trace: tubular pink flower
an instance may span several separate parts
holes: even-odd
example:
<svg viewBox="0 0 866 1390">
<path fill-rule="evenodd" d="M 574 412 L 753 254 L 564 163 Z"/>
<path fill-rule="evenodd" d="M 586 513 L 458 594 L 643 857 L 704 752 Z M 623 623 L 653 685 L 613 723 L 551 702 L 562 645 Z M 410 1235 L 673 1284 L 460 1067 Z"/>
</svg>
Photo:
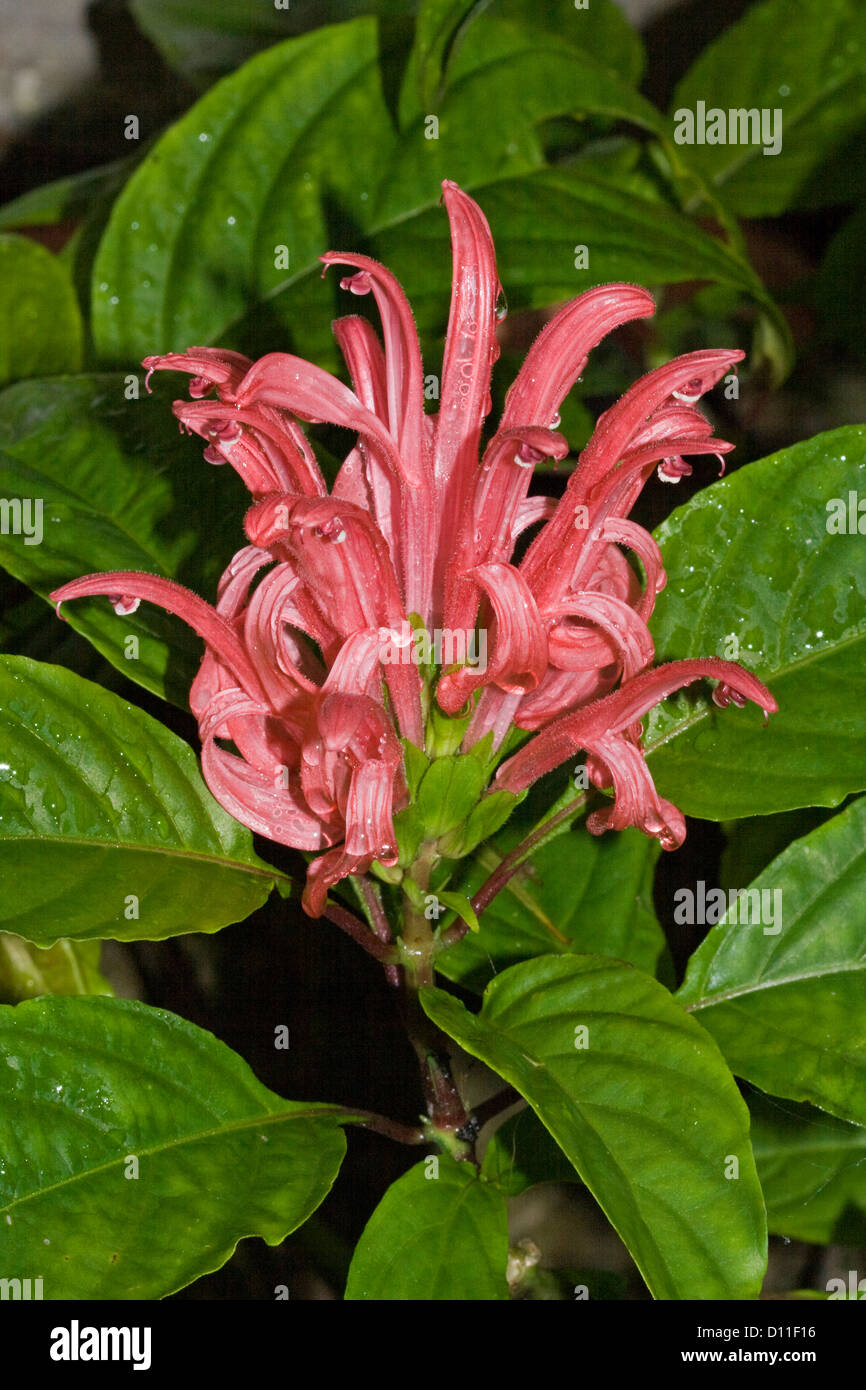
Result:
<svg viewBox="0 0 866 1390">
<path fill-rule="evenodd" d="M 636 786 L 633 752 L 639 753 L 624 735 L 625 731 L 667 696 L 703 677 L 716 678 L 720 683 L 714 693 L 714 701 L 723 706 L 733 699 L 738 703 L 752 700 L 764 710 L 766 716 L 778 710 L 775 699 L 758 679 L 735 663 L 713 658 L 672 662 L 635 676 L 616 691 L 550 724 L 534 739 L 499 768 L 496 779 L 498 785 L 512 792 L 519 792 L 582 749 L 602 759 L 611 771 L 616 786 L 617 762 L 621 754 L 632 786 Z M 621 824 L 637 824 L 633 818 Z"/>
<path fill-rule="evenodd" d="M 145 358 L 145 369 L 188 372 L 190 398 L 173 405 L 181 428 L 202 438 L 207 463 L 232 465 L 253 495 L 244 524 L 250 543 L 239 550 L 220 581 L 215 608 L 167 578 L 126 572 L 88 576 L 56 589 L 55 602 L 104 594 L 122 615 L 149 601 L 184 619 L 204 641 L 205 651 L 189 697 L 201 736 L 203 774 L 217 801 L 257 834 L 316 855 L 308 870 L 304 908 L 320 916 L 332 888 L 347 876 L 399 863 L 394 818 L 409 798 L 401 738 L 436 757 L 442 717 L 469 713 L 464 753 L 490 732 L 496 750 L 514 727 L 532 735 L 499 769 L 494 785 L 516 793 L 582 749 L 593 785 L 614 790 L 614 801 L 587 818 L 591 833 L 634 825 L 672 849 L 686 831 L 681 813 L 656 793 L 642 750 L 642 717 L 671 692 L 705 676 L 718 682 L 712 696 L 721 707 L 755 701 L 768 714 L 777 708 L 771 693 L 744 668 L 712 658 L 651 666 L 655 654 L 647 624 L 666 577 L 658 545 L 627 513 L 651 477 L 673 484 L 691 471 L 690 457 L 727 451 L 697 407 L 701 396 L 744 356 L 739 350 L 694 351 L 646 374 L 603 414 L 558 499 L 533 491 L 535 465 L 568 455 L 558 411 L 593 349 L 610 331 L 655 310 L 648 291 L 629 284 L 599 285 L 559 309 L 538 336 L 507 395 L 500 423 L 482 448 L 503 300 L 491 230 L 482 211 L 454 182 L 443 183 L 443 200 L 450 226 L 453 272 L 438 413 L 424 413 L 424 369 L 410 304 L 393 274 L 367 255 L 328 251 L 323 266 L 343 265 L 342 290 L 356 297 L 374 296 L 382 331 L 351 312 L 333 325 L 352 386 L 298 356 L 274 351 L 255 362 L 222 348 L 200 347 Z M 323 422 L 347 428 L 355 437 L 329 494 L 304 425 Z M 435 645 L 420 665 L 414 638 L 443 633 L 458 662 Z M 442 714 L 427 717 L 434 699 Z"/>
<path fill-rule="evenodd" d="M 172 353 L 146 357 L 142 364 L 147 370 L 146 384 L 149 390 L 149 376 L 156 370 L 177 370 L 189 372 L 192 376 L 189 393 L 196 398 L 204 395 L 215 387 L 221 400 L 232 400 L 234 391 L 252 364 L 250 359 L 239 353 L 208 347 L 192 347 L 185 353 Z"/>
</svg>

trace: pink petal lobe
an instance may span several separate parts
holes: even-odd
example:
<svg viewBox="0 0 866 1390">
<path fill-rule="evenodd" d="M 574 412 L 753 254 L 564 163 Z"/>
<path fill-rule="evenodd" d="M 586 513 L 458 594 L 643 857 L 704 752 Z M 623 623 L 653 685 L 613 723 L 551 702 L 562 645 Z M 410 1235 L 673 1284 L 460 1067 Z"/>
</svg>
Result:
<svg viewBox="0 0 866 1390">
<path fill-rule="evenodd" d="M 471 691 L 484 684 L 494 683 L 508 693 L 526 693 L 538 685 L 547 667 L 547 634 L 531 594 L 517 570 L 505 563 L 490 563 L 473 568 L 467 577 L 487 594 L 495 619 L 495 629 L 490 638 L 492 650 L 488 667 L 465 665 L 455 672 L 442 675 L 437 688 L 437 700 L 446 713 L 453 714 L 462 707 Z"/>
<path fill-rule="evenodd" d="M 621 732 L 642 718 L 651 708 L 669 695 L 705 676 L 722 682 L 723 698 L 729 691 L 757 703 L 768 715 L 778 709 L 775 699 L 763 683 L 739 665 L 716 658 L 703 658 L 671 662 L 635 676 L 620 688 L 573 714 L 568 714 L 545 727 L 539 735 L 501 766 L 496 779 L 508 790 L 519 791 L 583 748 L 593 749 L 598 739 Z"/>
<path fill-rule="evenodd" d="M 154 370 L 172 370 L 189 372 L 195 380 L 195 394 L 200 395 L 215 386 L 222 400 L 232 400 L 234 391 L 252 364 L 251 360 L 240 353 L 208 347 L 192 347 L 183 353 L 172 353 L 148 356 L 142 362 L 149 377 Z"/>
<path fill-rule="evenodd" d="M 308 420 L 344 426 L 372 442 L 395 475 L 408 485 L 421 485 L 424 481 L 419 460 L 402 456 L 393 437 L 374 414 L 364 407 L 356 395 L 338 379 L 322 369 L 290 354 L 271 353 L 258 360 L 245 376 L 237 391 L 237 401 L 242 407 L 257 403 L 275 406 Z"/>
<path fill-rule="evenodd" d="M 173 581 L 158 576 L 132 572 L 112 572 L 87 576 L 61 586 L 50 595 L 51 600 L 58 605 L 69 599 L 97 596 L 131 595 L 141 600 L 154 603 L 184 620 L 228 666 L 241 686 L 255 698 L 264 698 L 264 693 L 257 673 L 243 645 L 232 627 L 208 604 L 191 591 Z"/>
<path fill-rule="evenodd" d="M 423 374 L 417 332 L 411 310 L 401 287 L 394 276 L 383 265 L 364 255 L 329 252 L 319 257 L 326 268 L 333 264 L 346 264 L 356 267 L 367 277 L 378 307 L 383 329 L 388 431 L 403 454 L 420 460 L 423 450 Z"/>
<path fill-rule="evenodd" d="M 585 367 L 589 353 L 609 332 L 632 319 L 651 316 L 655 310 L 654 301 L 647 291 L 631 284 L 608 284 L 585 292 L 563 308 L 550 320 L 533 344 L 508 394 L 501 424 L 503 429 L 529 423 L 547 425 L 555 417 L 564 398 Z"/>
</svg>

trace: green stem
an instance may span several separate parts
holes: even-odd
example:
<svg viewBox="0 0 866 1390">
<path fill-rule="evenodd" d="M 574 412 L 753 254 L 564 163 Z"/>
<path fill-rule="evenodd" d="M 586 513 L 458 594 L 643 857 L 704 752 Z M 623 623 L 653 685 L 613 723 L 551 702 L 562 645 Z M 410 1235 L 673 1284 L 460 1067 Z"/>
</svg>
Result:
<svg viewBox="0 0 866 1390">
<path fill-rule="evenodd" d="M 403 928 L 399 945 L 403 977 L 401 999 L 403 1021 L 419 1063 L 429 1122 L 430 1137 L 438 1140 L 455 1158 L 475 1160 L 472 1144 L 462 1137 L 470 1119 L 451 1073 L 448 1038 L 429 1019 L 420 1004 L 419 993 L 421 988 L 434 983 L 434 958 L 436 947 L 433 924 L 426 914 L 423 902 L 429 892 L 430 876 L 439 856 L 434 843 L 425 841 L 408 875 L 409 881 L 403 894 Z"/>
</svg>

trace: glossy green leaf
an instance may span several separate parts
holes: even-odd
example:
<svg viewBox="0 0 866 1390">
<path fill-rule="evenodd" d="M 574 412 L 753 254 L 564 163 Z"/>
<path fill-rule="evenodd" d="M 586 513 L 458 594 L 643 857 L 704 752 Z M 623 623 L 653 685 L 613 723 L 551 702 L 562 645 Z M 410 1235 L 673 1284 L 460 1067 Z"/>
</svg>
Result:
<svg viewBox="0 0 866 1390">
<path fill-rule="evenodd" d="M 42 1278 L 44 1299 L 156 1299 L 223 1265 L 241 1238 L 256 1234 L 274 1246 L 306 1219 L 326 1196 L 340 1167 L 346 1142 L 328 1107 L 283 1100 L 260 1084 L 240 1057 L 207 1032 L 170 1013 L 130 1001 L 56 997 L 0 1008 L 0 1214 L 4 1268 L 22 1278 Z"/>
<path fill-rule="evenodd" d="M 178 580 L 211 601 L 215 600 L 218 577 L 245 540 L 242 523 L 249 495 L 231 468 L 211 468 L 201 457 L 201 441 L 179 435 L 170 400 L 184 391 L 183 381 L 156 380 L 152 397 L 143 392 L 143 372 L 126 376 L 104 375 L 21 383 L 0 394 L 0 497 L 41 503 L 41 539 L 34 545 L 25 534 L 0 534 L 0 564 L 45 597 L 55 587 L 87 573 L 127 569 L 161 574 Z M 202 641 L 181 621 L 146 603 L 134 614 L 119 618 L 105 599 L 88 599 L 67 603 L 63 616 L 127 677 L 184 707 L 203 652 Z M 127 393 L 141 390 L 140 398 L 127 399 Z M 31 531 L 35 530 L 36 511 L 31 511 Z"/>
<path fill-rule="evenodd" d="M 54 946 L 46 948 L 37 947 L 20 937 L 0 931 L 0 1003 L 13 1004 L 25 999 L 48 995 L 109 995 L 114 992 L 99 970 L 101 943 L 97 941 L 77 942 L 59 940 Z"/>
<path fill-rule="evenodd" d="M 445 856 L 451 858 L 462 858 L 470 854 L 480 843 L 496 833 L 510 816 L 521 798 L 498 789 L 486 795 L 471 810 L 464 823 L 441 841 L 440 848 Z"/>
<path fill-rule="evenodd" d="M 862 1244 L 866 1230 L 866 1128 L 842 1121 L 805 1105 L 795 1105 L 755 1093 L 748 1098 L 752 1117 L 752 1145 L 767 1206 L 769 1229 L 773 1233 L 808 1242 Z"/>
<path fill-rule="evenodd" d="M 855 1123 L 866 1124 L 866 921 L 862 910 L 866 885 L 866 797 L 789 847 L 749 887 L 751 898 L 733 906 L 693 955 L 677 999 L 713 1034 L 733 1071 L 771 1094 L 809 1102 Z"/>
<path fill-rule="evenodd" d="M 503 1196 L 491 1185 L 479 1179 L 473 1166 L 441 1156 L 421 1161 L 390 1186 L 368 1222 L 356 1248 L 350 1268 L 345 1297 L 350 1301 L 492 1301 L 507 1299 L 506 1267 L 508 1252 L 507 1212 Z"/>
<path fill-rule="evenodd" d="M 511 1117 L 493 1133 L 486 1148 L 482 1164 L 482 1175 L 509 1198 L 516 1197 L 533 1186 L 548 1182 L 579 1182 L 578 1174 L 548 1131 L 531 1109 L 526 1108 Z"/>
<path fill-rule="evenodd" d="M 683 162 L 703 174 L 732 210 L 747 217 L 780 214 L 793 204 L 820 164 L 863 122 L 866 110 L 866 11 L 858 0 L 766 0 L 753 6 L 704 50 L 677 88 L 671 104 L 672 114 L 682 109 L 696 110 L 698 101 L 706 102 L 706 109 L 766 111 L 770 137 L 774 111 L 780 112 L 781 149 L 777 154 L 764 155 L 764 142 L 683 144 L 679 151 Z"/>
<path fill-rule="evenodd" d="M 421 119 L 398 133 L 382 91 L 375 22 L 363 19 L 302 36 L 263 52 L 213 90 L 165 134 L 118 198 L 94 268 L 93 332 L 102 359 L 114 362 L 219 339 L 260 352 L 293 345 L 318 360 L 331 350 L 329 327 L 336 301 L 347 311 L 335 277 L 320 281 L 318 256 L 334 242 L 355 250 L 362 244 L 389 263 L 393 253 L 423 331 L 440 327 L 447 310 L 450 275 L 447 228 L 439 205 L 441 179 L 454 178 L 480 199 L 503 246 L 502 279 L 516 303 L 550 303 L 612 276 L 661 282 L 717 278 L 765 304 L 766 294 L 745 261 L 678 213 L 577 169 L 545 171 L 538 127 L 557 115 L 598 113 L 661 133 L 659 114 L 624 82 L 560 40 L 506 25 L 495 53 L 464 44 L 438 113 L 438 138 L 426 140 Z M 576 272 L 574 244 L 581 238 L 591 247 L 591 269 Z M 646 238 L 648 208 L 659 225 L 658 236 Z M 435 237 L 438 255 L 431 260 L 429 238 Z"/>
<path fill-rule="evenodd" d="M 756 1297 L 767 1255 L 763 1203 L 749 1143 L 747 1109 L 712 1039 L 692 1022 L 660 984 L 630 966 L 596 956 L 561 958 L 546 956 L 510 968 L 488 986 L 479 1016 L 439 989 L 422 990 L 422 1004 L 432 1020 L 462 1046 L 510 1082 L 525 1097 L 572 1163 L 629 1249 L 654 1297 L 665 1299 L 731 1299 Z"/>
<path fill-rule="evenodd" d="M 437 970 L 467 988 L 481 990 L 500 969 L 544 953 L 594 953 L 623 959 L 651 974 L 656 971 L 666 943 L 652 905 L 653 872 L 659 851 L 657 842 L 635 830 L 593 838 L 582 826 L 542 847 L 480 916 L 480 930 L 437 957 Z M 454 879 L 454 885 L 472 896 L 499 862 L 491 849 L 481 851 Z"/>
<path fill-rule="evenodd" d="M 0 236 L 0 387 L 11 381 L 78 369 L 81 364 L 83 333 L 81 317 L 71 280 L 64 265 L 42 246 L 23 237 L 5 234 Z"/>
<path fill-rule="evenodd" d="M 6 887 L 0 905 L 0 926 L 45 947 L 62 938 L 159 939 L 188 932 L 212 932 L 245 918 L 264 902 L 273 886 L 275 872 L 253 853 L 251 833 L 221 809 L 203 783 L 194 753 L 183 741 L 141 711 L 66 670 L 19 657 L 1 657 L 0 666 L 0 862 Z"/>
<path fill-rule="evenodd" d="M 846 427 L 810 439 L 745 468 L 703 490 L 655 531 L 669 576 L 651 623 L 658 661 L 701 656 L 736 657 L 768 685 L 780 706 L 765 728 L 756 708 L 717 710 L 707 688 L 692 687 L 657 709 L 648 720 L 645 744 L 657 789 L 687 814 L 718 820 L 771 813 L 809 805 L 837 805 L 847 793 L 866 788 L 866 579 L 860 534 L 831 534 L 836 498 L 847 514 L 850 496 L 866 484 L 866 428 Z"/>
<path fill-rule="evenodd" d="M 578 10 L 572 0 L 547 0 L 543 6 L 531 0 L 500 0 L 492 7 L 483 0 L 422 0 L 418 14 L 413 59 L 415 80 L 419 88 L 419 100 L 424 111 L 438 111 L 443 88 L 460 79 L 467 67 L 477 65 L 479 52 L 498 63 L 504 47 L 518 39 L 538 43 L 546 36 L 554 36 L 561 45 L 580 50 L 632 84 L 638 81 L 643 65 L 643 51 L 640 37 L 611 0 L 594 0 L 593 6 Z"/>
<path fill-rule="evenodd" d="M 396 138 L 381 90 L 375 22 L 361 20 L 316 31 L 266 50 L 213 88 L 163 136 L 119 196 L 93 271 L 93 334 L 103 359 L 122 362 L 219 337 L 256 302 L 271 299 L 284 285 L 311 271 L 332 240 L 328 219 L 336 210 L 358 224 Z M 311 298 L 329 331 L 334 288 L 328 284 L 314 286 Z M 259 310 L 259 334 L 269 334 L 271 347 L 282 347 L 279 321 Z M 328 216 L 324 204 L 322 186 L 328 189 Z"/>
</svg>

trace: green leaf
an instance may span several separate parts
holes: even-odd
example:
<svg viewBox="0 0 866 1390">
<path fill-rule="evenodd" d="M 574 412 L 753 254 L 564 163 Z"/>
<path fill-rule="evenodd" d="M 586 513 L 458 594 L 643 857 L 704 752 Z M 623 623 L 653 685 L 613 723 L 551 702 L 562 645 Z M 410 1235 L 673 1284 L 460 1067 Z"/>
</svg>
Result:
<svg viewBox="0 0 866 1390">
<path fill-rule="evenodd" d="M 445 906 L 451 909 L 469 928 L 474 933 L 480 932 L 480 924 L 477 916 L 468 897 L 458 893 L 439 889 L 436 894 Z"/>
<path fill-rule="evenodd" d="M 701 280 L 732 286 L 769 307 L 769 301 L 753 270 L 734 250 L 711 237 L 677 211 L 622 187 L 616 176 L 604 177 L 597 166 L 585 167 L 579 163 L 571 168 L 539 169 L 486 184 L 470 172 L 466 185 L 480 202 L 492 228 L 499 271 L 511 308 L 541 307 L 575 295 L 602 281 L 625 279 L 655 285 Z M 378 229 L 373 242 L 376 252 L 404 284 L 422 324 L 439 321 L 447 308 L 441 290 L 447 274 L 447 242 L 443 236 L 442 213 L 432 202 L 429 209 L 419 208 L 413 217 Z M 587 268 L 576 267 L 578 244 L 588 248 Z M 443 152 L 439 169 L 444 170 L 449 156 Z M 646 236 L 646 226 L 651 224 L 658 235 Z"/>
<path fill-rule="evenodd" d="M 734 905 L 692 956 L 678 999 L 715 1037 L 733 1071 L 773 1095 L 810 1102 L 845 1119 L 866 1124 L 866 1011 L 863 1002 L 866 979 L 866 927 L 862 907 L 866 884 L 866 797 L 861 799 L 782 853 L 750 886 L 751 899 Z"/>
<path fill-rule="evenodd" d="M 426 839 L 434 839 L 459 825 L 468 815 L 477 802 L 483 789 L 483 772 L 477 761 L 471 757 L 457 754 L 438 758 L 431 763 L 420 784 L 414 809 L 424 826 Z"/>
<path fill-rule="evenodd" d="M 548 0 L 542 7 L 530 0 L 498 0 L 494 9 L 484 0 L 422 0 L 417 19 L 415 44 L 410 63 L 418 89 L 418 98 L 424 111 L 436 112 L 445 87 L 452 85 L 449 66 L 456 66 L 458 80 L 465 65 L 477 66 L 479 52 L 488 60 L 501 61 L 503 46 L 516 41 L 539 43 L 554 35 L 560 45 L 581 51 L 633 85 L 638 82 L 643 66 L 643 47 L 639 36 L 611 0 L 593 0 L 592 7 L 577 11 L 572 0 Z M 454 62 L 464 44 L 468 52 Z"/>
<path fill-rule="evenodd" d="M 276 873 L 253 853 L 251 833 L 221 809 L 206 788 L 190 747 L 148 715 L 63 668 L 9 656 L 0 658 L 0 859 L 7 887 L 0 906 L 0 926 L 44 947 L 62 938 L 160 939 L 189 932 L 211 932 L 244 919 L 266 900 Z"/>
<path fill-rule="evenodd" d="M 139 360 L 146 354 L 213 340 L 259 301 L 271 299 L 283 285 L 311 269 L 331 239 L 322 190 L 326 187 L 329 208 L 358 223 L 386 164 L 395 135 L 380 86 L 376 23 L 362 20 L 322 29 L 268 49 L 214 87 L 160 139 L 118 198 L 93 271 L 93 334 L 98 353 L 109 362 Z M 333 287 L 315 284 L 310 299 L 327 328 L 332 315 Z M 271 347 L 285 347 L 279 322 L 259 309 L 259 334 L 270 337 Z M 278 247 L 288 248 L 289 271 Z"/>
<path fill-rule="evenodd" d="M 492 1135 L 485 1151 L 482 1166 L 482 1175 L 509 1198 L 518 1196 L 531 1187 L 546 1182 L 579 1182 L 577 1172 L 532 1110 L 527 1108 L 507 1120 Z"/>
<path fill-rule="evenodd" d="M 114 992 L 99 970 L 101 945 L 98 941 L 76 942 L 60 940 L 50 948 L 37 948 L 19 936 L 0 931 L 0 1004 L 14 1004 L 24 999 L 48 995 L 110 995 Z"/>
<path fill-rule="evenodd" d="M 745 260 L 673 210 L 579 170 L 545 170 L 538 128 L 555 116 L 599 113 L 661 134 L 665 127 L 655 108 L 603 67 L 556 38 L 507 26 L 495 52 L 461 45 L 460 65 L 438 111 L 439 139 L 425 140 L 421 117 L 397 133 L 381 87 L 375 22 L 363 18 L 298 38 L 263 52 L 211 91 L 157 143 L 118 198 L 94 268 L 93 333 L 102 360 L 116 363 L 219 338 L 255 351 L 294 346 L 319 360 L 333 351 L 328 332 L 336 301 L 343 302 L 335 277 L 322 283 L 318 255 L 335 241 L 366 249 L 390 263 L 392 249 L 423 331 L 440 327 L 448 308 L 448 236 L 439 203 L 441 178 L 455 179 L 482 201 L 496 237 L 503 240 L 502 280 L 520 303 L 548 304 L 611 276 L 662 282 L 717 278 L 765 304 L 767 295 Z M 592 249 L 590 270 L 574 271 L 577 232 Z M 658 236 L 644 234 L 650 212 Z M 439 256 L 431 259 L 429 238 L 435 237 Z"/>
<path fill-rule="evenodd" d="M 756 1092 L 748 1098 L 752 1117 L 752 1145 L 766 1202 L 770 1232 L 794 1239 L 819 1243 L 862 1244 L 866 1230 L 866 1128 L 841 1121 L 808 1106 L 784 1103 Z"/>
<path fill-rule="evenodd" d="M 858 534 L 830 534 L 833 498 L 845 503 L 866 477 L 866 429 L 846 427 L 813 438 L 742 469 L 701 492 L 656 530 L 669 578 L 650 624 L 658 659 L 734 655 L 768 685 L 780 706 L 765 728 L 756 708 L 718 710 L 707 692 L 695 686 L 656 709 L 649 717 L 645 742 L 650 768 L 660 793 L 691 815 L 717 820 L 767 814 L 809 805 L 837 805 L 847 793 L 866 788 L 866 579 Z"/>
<path fill-rule="evenodd" d="M 481 990 L 504 967 L 543 953 L 594 953 L 623 959 L 653 974 L 665 949 L 665 939 L 652 906 L 653 871 L 659 852 L 658 843 L 635 829 L 593 838 L 582 826 L 542 847 L 481 914 L 480 930 L 438 956 L 436 968 L 448 978 L 470 989 Z M 455 879 L 454 886 L 472 897 L 499 861 L 492 851 L 482 851 Z"/>
<path fill-rule="evenodd" d="M 0 235 L 0 387 L 14 380 L 60 372 L 77 370 L 81 364 L 83 333 L 81 317 L 71 280 L 63 264 L 42 246 L 26 238 L 12 235 Z"/>
<path fill-rule="evenodd" d="M 424 988 L 420 998 L 429 1017 L 459 1044 L 505 1078 L 524 1096 L 573 1164 L 628 1247 L 654 1297 L 666 1299 L 729 1299 L 757 1297 L 767 1255 L 763 1203 L 749 1143 L 747 1109 L 712 1039 L 687 1016 L 660 984 L 631 967 L 596 956 L 561 958 L 547 956 L 509 968 L 487 987 L 481 1014 L 473 1015 L 444 991 Z M 726 1179 L 734 1157 L 738 1160 L 739 1179 Z"/>
<path fill-rule="evenodd" d="M 170 404 L 179 384 L 158 379 L 152 396 L 126 400 L 126 391 L 143 388 L 143 373 L 133 382 L 115 374 L 21 383 L 0 394 L 0 497 L 42 500 L 42 541 L 33 545 L 24 534 L 0 534 L 0 564 L 44 597 L 56 586 L 90 572 L 137 570 L 172 577 L 212 601 L 220 574 L 244 542 L 242 522 L 249 495 L 231 468 L 212 468 L 201 459 L 200 441 L 179 435 Z M 203 642 L 185 624 L 149 603 L 121 620 L 104 598 L 69 602 L 62 615 L 125 676 L 184 707 L 202 656 Z M 137 638 L 137 656 L 128 642 L 129 635 Z"/>
<path fill-rule="evenodd" d="M 496 790 L 484 796 L 472 809 L 464 822 L 442 841 L 440 847 L 445 856 L 451 858 L 463 858 L 470 854 L 478 845 L 498 831 L 509 817 L 521 798 L 505 791 Z"/>
<path fill-rule="evenodd" d="M 130 1001 L 54 997 L 0 1009 L 0 1156 L 0 1213 L 5 1267 L 22 1277 L 42 1277 L 45 1299 L 155 1299 L 169 1294 L 224 1264 L 241 1238 L 255 1234 L 275 1246 L 310 1215 L 326 1196 L 340 1167 L 346 1141 L 328 1107 L 282 1100 L 259 1083 L 241 1058 L 207 1032 L 170 1013 Z"/>
<path fill-rule="evenodd" d="M 822 162 L 859 126 L 866 115 L 866 14 L 860 0 L 799 0 L 793 7 L 788 0 L 768 0 L 750 7 L 744 16 L 704 50 L 675 91 L 671 111 L 696 110 L 699 99 L 709 108 L 767 110 L 772 135 L 772 112 L 781 111 L 781 152 L 765 156 L 762 143 L 685 144 L 680 147 L 681 160 L 699 172 L 717 191 L 731 210 L 745 216 L 776 215 L 796 204 L 799 193 Z"/>
<path fill-rule="evenodd" d="M 535 0 L 496 0 L 496 5 L 486 12 L 490 19 L 546 30 L 565 42 L 590 54 L 607 68 L 617 72 L 628 82 L 637 85 L 645 65 L 643 46 L 639 33 L 624 16 L 619 6 L 609 0 L 595 0 L 579 9 L 572 0 L 548 0 L 540 6 Z M 481 25 L 477 38 L 484 38 Z"/>
<path fill-rule="evenodd" d="M 408 739 L 402 739 L 402 743 L 404 754 L 404 767 L 407 783 L 407 787 L 410 800 L 414 800 L 423 777 L 430 766 L 430 762 L 426 755 Z"/>
<path fill-rule="evenodd" d="M 460 29 L 477 13 L 484 8 L 484 0 L 432 0 L 422 0 L 416 23 L 416 35 L 413 55 L 420 100 L 424 108 L 428 109 L 436 103 L 444 80 L 447 59 L 454 44 L 458 41 Z"/>
<path fill-rule="evenodd" d="M 349 1301 L 495 1301 L 508 1299 L 506 1271 L 508 1248 L 506 1201 L 494 1187 L 480 1180 L 471 1165 L 440 1156 L 420 1162 L 390 1186 L 368 1222 L 356 1248 L 349 1273 L 345 1298 Z"/>
<path fill-rule="evenodd" d="M 88 210 L 93 199 L 118 191 L 132 166 L 133 160 L 127 158 L 57 179 L 30 190 L 0 207 L 0 229 L 7 230 L 25 227 L 52 225 L 84 215 Z"/>
</svg>

